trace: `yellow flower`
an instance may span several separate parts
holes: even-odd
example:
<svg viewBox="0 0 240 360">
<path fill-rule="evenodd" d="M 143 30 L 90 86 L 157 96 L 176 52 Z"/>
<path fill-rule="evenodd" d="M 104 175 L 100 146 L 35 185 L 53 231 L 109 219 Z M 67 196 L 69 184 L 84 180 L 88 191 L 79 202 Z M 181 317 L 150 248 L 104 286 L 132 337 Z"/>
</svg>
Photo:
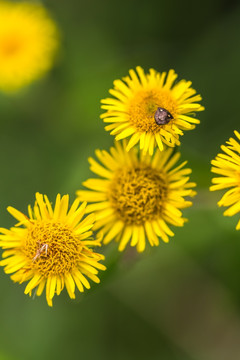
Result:
<svg viewBox="0 0 240 360">
<path fill-rule="evenodd" d="M 39 3 L 20 2 L 20 3 L 0 1 L 0 90 L 8 92 L 15 91 L 42 76 L 45 72 L 51 68 L 58 45 L 58 32 L 55 24 L 48 14 L 44 7 Z"/>
<path fill-rule="evenodd" d="M 191 170 L 184 168 L 186 161 L 177 166 L 173 167 L 180 157 L 180 153 L 173 154 L 173 149 L 169 148 L 162 152 L 157 150 L 153 158 L 146 154 L 133 148 L 127 153 L 126 148 L 126 141 L 122 145 L 118 142 L 111 148 L 110 152 L 97 150 L 96 155 L 102 164 L 97 163 L 93 158 L 89 159 L 91 170 L 102 178 L 90 178 L 82 184 L 91 191 L 85 190 L 77 191 L 78 199 L 94 203 L 87 206 L 86 211 L 96 213 L 96 223 L 93 229 L 97 230 L 101 229 L 105 235 L 103 243 L 107 244 L 115 238 L 119 245 L 119 251 L 123 251 L 128 243 L 132 246 L 136 246 L 138 252 L 144 251 L 147 238 L 151 246 L 159 246 L 159 237 L 166 242 L 170 241 L 168 237 L 174 235 L 168 224 L 183 227 L 185 220 L 180 209 L 193 205 L 190 201 L 186 201 L 183 197 L 196 195 L 192 188 L 197 184 L 188 182 Z"/>
<path fill-rule="evenodd" d="M 116 135 L 115 139 L 118 140 L 131 136 L 128 142 L 126 149 L 128 151 L 136 144 L 140 141 L 140 148 L 144 153 L 148 152 L 152 155 L 156 145 L 161 152 L 164 148 L 163 144 L 173 147 L 180 144 L 179 135 L 183 135 L 183 130 L 190 130 L 195 128 L 195 124 L 201 122 L 194 117 L 194 112 L 204 110 L 204 107 L 197 103 L 202 99 L 191 86 L 191 82 L 182 80 L 174 85 L 177 75 L 172 69 L 168 72 L 158 73 L 154 69 L 150 69 L 149 74 L 145 74 L 142 68 L 138 66 L 136 69 L 137 73 L 133 70 L 129 71 L 130 76 L 124 77 L 123 80 L 114 80 L 114 89 L 110 89 L 108 92 L 116 98 L 108 98 L 101 101 L 103 105 L 101 107 L 107 111 L 100 116 L 104 122 L 111 123 L 104 128 L 108 131 L 111 131 L 111 135 Z"/>
<path fill-rule="evenodd" d="M 69 211 L 69 195 L 62 196 L 57 195 L 55 207 L 53 209 L 46 195 L 36 193 L 36 200 L 33 210 L 29 205 L 28 209 L 29 217 L 12 207 L 8 207 L 8 212 L 20 222 L 10 229 L 0 228 L 0 246 L 5 250 L 2 255 L 4 259 L 0 263 L 1 266 L 5 266 L 4 270 L 6 274 L 15 273 L 11 277 L 13 281 L 21 283 L 30 280 L 25 289 L 25 293 L 31 296 L 33 289 L 36 289 L 36 295 L 40 296 L 46 286 L 46 297 L 48 305 L 52 307 L 52 300 L 55 293 L 59 296 L 65 285 L 71 299 L 75 299 L 75 284 L 81 293 L 84 291 L 84 287 L 91 288 L 86 276 L 95 282 L 99 283 L 98 273 L 98 269 L 105 270 L 105 266 L 99 263 L 100 260 L 105 259 L 103 255 L 94 252 L 91 247 L 96 246 L 100 246 L 100 239 L 94 240 L 90 237 L 92 233 L 91 229 L 93 225 L 94 215 L 92 214 L 81 220 L 85 212 L 86 203 L 79 205 L 79 200 L 75 200 Z"/>
<path fill-rule="evenodd" d="M 212 172 L 221 176 L 213 178 L 212 181 L 213 184 L 210 188 L 211 191 L 226 189 L 230 188 L 222 197 L 218 204 L 220 206 L 230 207 L 224 212 L 224 216 L 232 216 L 240 212 L 240 143 L 233 138 L 231 138 L 226 142 L 227 146 L 223 145 L 222 144 L 221 148 L 225 153 L 219 153 L 214 160 L 210 161 L 213 166 L 211 169 Z M 234 132 L 239 141 L 240 139 L 240 134 L 238 131 L 234 131 Z M 236 229 L 239 230 L 240 228 L 240 219 L 237 224 Z"/>
</svg>

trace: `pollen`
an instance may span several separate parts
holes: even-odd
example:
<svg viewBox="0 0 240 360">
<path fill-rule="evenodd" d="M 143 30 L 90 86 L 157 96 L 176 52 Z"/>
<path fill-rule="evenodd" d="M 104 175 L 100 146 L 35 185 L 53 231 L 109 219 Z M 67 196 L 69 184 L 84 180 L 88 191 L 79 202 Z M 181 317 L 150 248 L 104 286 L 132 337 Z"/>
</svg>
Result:
<svg viewBox="0 0 240 360">
<path fill-rule="evenodd" d="M 73 234 L 73 231 L 65 225 L 57 222 L 45 222 L 41 223 L 37 223 L 28 229 L 25 246 L 23 247 L 23 251 L 28 258 L 32 260 L 32 268 L 44 276 L 55 275 L 61 275 L 72 270 L 78 263 L 82 247 L 79 238 Z"/>
<path fill-rule="evenodd" d="M 161 90 L 155 89 L 156 90 L 142 91 L 138 91 L 130 102 L 128 111 L 130 124 L 135 127 L 138 131 L 145 132 L 149 132 L 153 134 L 159 133 L 160 129 L 159 125 L 155 123 L 154 115 L 159 107 L 166 109 L 170 113 L 172 114 L 173 118 L 177 115 L 177 105 L 176 103 L 168 91 Z"/>
<path fill-rule="evenodd" d="M 158 171 L 147 165 L 143 164 L 135 167 L 128 167 L 117 171 L 115 176 L 112 181 L 110 188 L 109 197 L 112 206 L 115 210 L 119 219 L 123 221 L 125 224 L 134 225 L 132 224 L 141 225 L 147 221 L 151 221 L 162 215 L 162 207 L 167 195 L 167 184 L 163 175 Z"/>
</svg>

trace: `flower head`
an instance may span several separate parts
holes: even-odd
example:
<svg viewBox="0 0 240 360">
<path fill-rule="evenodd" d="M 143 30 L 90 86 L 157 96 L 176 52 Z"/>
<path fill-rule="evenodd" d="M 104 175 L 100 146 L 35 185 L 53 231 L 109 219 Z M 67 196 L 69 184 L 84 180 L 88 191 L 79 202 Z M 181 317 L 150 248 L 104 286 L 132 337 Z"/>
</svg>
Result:
<svg viewBox="0 0 240 360">
<path fill-rule="evenodd" d="M 101 230 L 105 235 L 103 243 L 107 244 L 115 238 L 119 243 L 119 251 L 124 250 L 129 241 L 131 246 L 136 246 L 138 252 L 144 251 L 147 238 L 151 246 L 159 246 L 159 237 L 166 242 L 170 241 L 168 237 L 174 235 L 168 225 L 183 226 L 185 220 L 180 209 L 191 206 L 192 202 L 184 200 L 184 196 L 192 196 L 196 193 L 191 189 L 197 184 L 188 182 L 191 170 L 184 168 L 186 161 L 175 167 L 174 166 L 180 157 L 180 153 L 173 154 L 173 149 L 169 148 L 162 152 L 157 150 L 153 158 L 146 154 L 133 148 L 127 153 L 126 148 L 126 142 L 116 142 L 115 147 L 111 147 L 110 152 L 97 150 L 96 154 L 101 164 L 90 158 L 91 170 L 101 178 L 90 178 L 82 184 L 89 189 L 77 191 L 78 199 L 94 203 L 87 206 L 86 211 L 95 213 L 96 219 L 94 230 Z"/>
<path fill-rule="evenodd" d="M 57 195 L 55 207 L 53 208 L 46 195 L 36 193 L 36 200 L 33 210 L 29 205 L 28 209 L 29 217 L 12 207 L 8 207 L 9 212 L 20 222 L 9 230 L 4 228 L 0 228 L 0 246 L 5 250 L 2 255 L 4 259 L 0 263 L 1 266 L 5 266 L 4 270 L 7 274 L 14 273 L 11 277 L 15 282 L 23 283 L 21 282 L 29 281 L 25 289 L 25 293 L 31 296 L 33 289 L 36 289 L 36 295 L 40 296 L 46 286 L 46 298 L 49 306 L 52 306 L 52 300 L 55 293 L 59 296 L 65 285 L 71 299 L 75 299 L 75 286 L 83 293 L 84 287 L 91 288 L 87 277 L 97 283 L 101 280 L 95 275 L 99 274 L 97 269 L 105 270 L 105 266 L 98 262 L 104 259 L 104 256 L 93 251 L 91 247 L 100 246 L 100 239 L 94 240 L 90 237 L 92 233 L 91 228 L 93 227 L 94 215 L 89 215 L 82 221 L 85 211 L 86 203 L 79 205 L 79 201 L 76 199 L 68 212 L 69 195 L 62 196 Z"/>
<path fill-rule="evenodd" d="M 161 152 L 164 148 L 163 144 L 173 147 L 180 144 L 179 135 L 183 135 L 183 131 L 194 129 L 196 124 L 200 122 L 193 116 L 195 112 L 204 110 L 204 107 L 197 103 L 201 98 L 191 86 L 191 82 L 182 80 L 174 85 L 177 75 L 172 69 L 168 72 L 158 73 L 154 69 L 150 69 L 149 74 L 145 74 L 142 68 L 138 66 L 135 71 L 130 69 L 129 75 L 121 80 L 114 80 L 114 89 L 110 89 L 109 93 L 115 97 L 102 100 L 102 108 L 107 111 L 100 116 L 104 122 L 111 123 L 104 128 L 110 131 L 112 135 L 116 135 L 116 141 L 130 136 L 126 149 L 128 151 L 136 144 L 140 141 L 140 148 L 144 153 L 148 152 L 152 156 L 156 144 Z"/>
<path fill-rule="evenodd" d="M 210 188 L 211 191 L 226 189 L 230 188 L 222 197 L 218 204 L 220 206 L 230 207 L 224 212 L 224 216 L 232 216 L 240 212 L 240 143 L 233 138 L 231 138 L 226 142 L 227 146 L 223 145 L 221 147 L 224 153 L 219 153 L 214 160 L 211 161 L 212 166 L 211 171 L 216 174 L 221 175 L 212 179 L 213 184 Z M 240 140 L 240 133 L 235 130 L 235 134 L 238 140 Z M 236 229 L 239 230 L 240 228 L 240 219 L 237 224 Z"/>
<path fill-rule="evenodd" d="M 48 14 L 44 7 L 39 3 L 22 2 L 16 3 L 12 2 L 0 1 L 0 89 L 7 92 L 11 91 L 15 91 L 43 75 L 52 65 L 54 56 L 58 47 L 58 32 L 55 24 Z"/>
</svg>

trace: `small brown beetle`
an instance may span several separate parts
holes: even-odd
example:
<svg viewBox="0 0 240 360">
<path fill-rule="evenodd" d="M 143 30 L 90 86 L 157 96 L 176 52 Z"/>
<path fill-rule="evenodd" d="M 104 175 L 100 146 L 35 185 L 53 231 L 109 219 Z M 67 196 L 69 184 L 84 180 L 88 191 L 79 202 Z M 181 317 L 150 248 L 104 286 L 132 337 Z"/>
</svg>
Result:
<svg viewBox="0 0 240 360">
<path fill-rule="evenodd" d="M 159 107 L 158 106 L 157 110 L 154 115 L 155 121 L 158 125 L 164 125 L 168 123 L 169 123 L 170 120 L 174 118 L 173 117 L 166 109 Z"/>
</svg>

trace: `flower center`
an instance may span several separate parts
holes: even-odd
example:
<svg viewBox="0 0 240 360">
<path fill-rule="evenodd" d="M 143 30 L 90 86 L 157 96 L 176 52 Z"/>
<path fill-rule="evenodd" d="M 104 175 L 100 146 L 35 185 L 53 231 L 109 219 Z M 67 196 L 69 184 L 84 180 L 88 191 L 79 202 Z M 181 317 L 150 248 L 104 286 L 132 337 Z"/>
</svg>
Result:
<svg viewBox="0 0 240 360">
<path fill-rule="evenodd" d="M 176 102 L 168 91 L 159 89 L 148 90 L 140 91 L 131 99 L 130 104 L 128 110 L 129 121 L 138 131 L 143 132 L 150 132 L 154 134 L 159 132 L 163 125 L 157 124 L 155 120 L 155 114 L 158 108 L 162 108 L 169 112 L 174 119 L 177 114 L 177 106 Z M 171 119 L 170 124 L 172 120 Z"/>
<path fill-rule="evenodd" d="M 109 199 L 118 216 L 124 223 L 140 225 L 149 220 L 153 220 L 161 214 L 162 210 L 162 205 L 166 198 L 167 194 L 167 183 L 163 174 L 147 165 L 143 164 L 134 167 L 128 167 L 123 169 L 119 169 L 112 181 L 109 193 Z"/>
<path fill-rule="evenodd" d="M 44 221 L 40 223 L 38 222 L 28 229 L 27 238 L 26 236 L 24 251 L 26 255 L 32 262 L 32 267 L 44 276 L 63 274 L 70 271 L 77 263 L 80 257 L 82 248 L 81 241 L 74 235 L 72 230 L 65 225 L 57 222 L 46 222 Z"/>
<path fill-rule="evenodd" d="M 15 36 L 9 36 L 4 39 L 2 39 L 0 46 L 1 53 L 6 57 L 11 57 L 18 53 L 22 45 L 18 38 Z"/>
</svg>

